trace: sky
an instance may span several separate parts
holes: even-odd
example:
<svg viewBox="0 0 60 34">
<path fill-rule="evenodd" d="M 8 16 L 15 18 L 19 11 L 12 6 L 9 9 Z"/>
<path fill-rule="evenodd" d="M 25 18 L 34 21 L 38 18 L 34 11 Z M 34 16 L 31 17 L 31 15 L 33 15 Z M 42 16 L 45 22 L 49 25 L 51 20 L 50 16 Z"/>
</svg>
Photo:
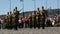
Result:
<svg viewBox="0 0 60 34">
<path fill-rule="evenodd" d="M 6 13 L 10 11 L 10 0 L 0 0 L 0 15 L 8 14 Z M 24 11 L 33 11 L 34 9 L 34 0 L 23 0 L 24 2 Z M 17 5 L 18 9 L 18 10 L 22 9 L 23 6 L 21 1 L 19 0 L 11 0 L 11 11 L 13 11 L 13 10 Z M 58 8 L 57 5 L 57 0 L 47 0 L 47 10 L 49 8 L 54 9 Z M 36 0 L 36 11 L 39 6 L 40 10 L 43 5 L 46 10 L 46 0 Z M 59 9 L 60 8 L 60 4 L 59 5 Z M 59 3 L 60 3 L 60 0 L 59 1 Z"/>
</svg>

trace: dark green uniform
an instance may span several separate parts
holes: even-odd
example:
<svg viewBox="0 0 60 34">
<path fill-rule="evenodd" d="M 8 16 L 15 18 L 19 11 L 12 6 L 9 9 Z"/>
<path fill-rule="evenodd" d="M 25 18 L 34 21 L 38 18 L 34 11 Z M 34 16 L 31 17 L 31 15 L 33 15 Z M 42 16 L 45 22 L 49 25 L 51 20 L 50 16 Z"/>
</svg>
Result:
<svg viewBox="0 0 60 34">
<path fill-rule="evenodd" d="M 8 30 L 9 28 L 9 11 L 7 14 L 7 25 L 6 26 Z"/>
<path fill-rule="evenodd" d="M 38 14 L 37 17 L 38 17 L 37 20 L 37 27 L 40 28 L 40 23 L 41 19 L 40 21 L 41 17 L 40 12 L 36 13 Z"/>
<path fill-rule="evenodd" d="M 10 30 L 11 29 L 13 28 L 12 23 L 12 12 L 10 12 L 10 17 L 9 15 L 10 19 L 9 17 L 10 21 L 9 22 L 10 26 Z"/>
<path fill-rule="evenodd" d="M 14 25 L 14 29 L 17 30 L 17 28 L 19 17 L 19 11 L 17 11 L 17 6 L 14 11 L 14 21 L 15 21 Z"/>
<path fill-rule="evenodd" d="M 29 19 L 29 27 L 32 28 L 32 14 L 30 14 Z"/>
<path fill-rule="evenodd" d="M 41 19 L 40 21 L 41 17 L 39 8 L 38 7 L 37 11 L 38 9 L 37 16 L 37 27 L 40 28 L 40 23 Z"/>
<path fill-rule="evenodd" d="M 47 14 L 45 10 L 44 11 L 44 7 L 42 7 L 42 16 L 41 14 L 42 20 L 42 29 L 46 28 L 45 27 L 45 21 Z"/>
<path fill-rule="evenodd" d="M 36 11 L 34 11 L 34 17 L 33 15 L 34 23 L 34 27 L 35 29 L 37 25 L 36 16 Z"/>
</svg>

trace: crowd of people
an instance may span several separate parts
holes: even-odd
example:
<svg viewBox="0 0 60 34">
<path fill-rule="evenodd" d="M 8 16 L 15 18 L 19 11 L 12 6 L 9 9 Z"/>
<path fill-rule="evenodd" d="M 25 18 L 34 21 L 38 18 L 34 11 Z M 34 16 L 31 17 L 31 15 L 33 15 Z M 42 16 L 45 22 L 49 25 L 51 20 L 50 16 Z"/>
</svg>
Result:
<svg viewBox="0 0 60 34">
<path fill-rule="evenodd" d="M 34 20 L 30 17 L 19 18 L 18 22 L 19 20 L 19 22 L 17 26 L 19 27 L 17 28 L 39 28 L 44 26 L 45 27 L 49 27 L 56 26 L 54 25 L 60 23 L 60 16 L 55 17 L 57 16 L 49 16 L 45 19 L 45 23 L 44 21 L 45 25 L 43 24 L 42 23 L 42 22 L 37 21 L 37 18 L 34 23 L 32 20 Z M 7 24 L 5 19 L 0 19 L 0 30 L 2 28 L 3 29 L 7 28 Z M 36 22 L 36 23 L 35 24 L 35 22 Z M 13 27 L 14 27 L 14 26 L 13 25 Z M 9 26 L 9 28 L 10 28 L 10 27 Z"/>
<path fill-rule="evenodd" d="M 9 16 L 9 12 L 7 18 L 5 19 L 6 18 L 0 19 L 0 30 L 1 28 L 4 29 L 13 29 L 13 28 L 17 30 L 17 28 L 35 28 L 33 29 L 38 28 L 39 30 L 41 26 L 43 30 L 44 29 L 46 28 L 44 27 L 49 27 L 57 25 L 57 22 L 59 25 L 60 21 L 60 16 L 59 15 L 55 16 L 48 16 L 48 14 L 46 10 L 45 11 L 43 6 L 41 12 L 38 7 L 38 11 L 34 11 L 33 13 L 30 13 L 28 17 L 24 16 L 25 17 L 18 17 L 19 15 L 17 11 L 17 7 L 14 11 L 15 11 L 12 15 L 11 11 Z"/>
</svg>

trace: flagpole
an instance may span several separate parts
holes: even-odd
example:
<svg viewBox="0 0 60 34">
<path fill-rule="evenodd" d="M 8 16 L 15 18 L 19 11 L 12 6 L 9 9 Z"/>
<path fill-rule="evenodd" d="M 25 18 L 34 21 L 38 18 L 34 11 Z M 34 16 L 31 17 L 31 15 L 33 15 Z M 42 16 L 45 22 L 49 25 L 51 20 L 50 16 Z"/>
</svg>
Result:
<svg viewBox="0 0 60 34">
<path fill-rule="evenodd" d="M 57 0 L 57 7 L 59 10 L 59 0 Z"/>
<path fill-rule="evenodd" d="M 24 0 L 23 1 L 23 17 L 25 17 L 24 12 Z"/>
<path fill-rule="evenodd" d="M 24 0 L 21 0 L 22 4 L 23 11 L 24 13 Z"/>
<path fill-rule="evenodd" d="M 47 9 L 47 0 L 46 1 L 46 11 Z"/>
<path fill-rule="evenodd" d="M 34 1 L 34 10 L 36 10 L 36 0 L 32 0 Z"/>
<path fill-rule="evenodd" d="M 23 14 L 23 18 L 25 16 L 24 13 L 24 0 L 20 0 L 22 3 Z"/>
<path fill-rule="evenodd" d="M 58 12 L 57 10 L 59 16 L 59 0 L 57 0 L 57 6 Z"/>
<path fill-rule="evenodd" d="M 10 12 L 11 10 L 11 0 L 10 1 Z"/>
</svg>

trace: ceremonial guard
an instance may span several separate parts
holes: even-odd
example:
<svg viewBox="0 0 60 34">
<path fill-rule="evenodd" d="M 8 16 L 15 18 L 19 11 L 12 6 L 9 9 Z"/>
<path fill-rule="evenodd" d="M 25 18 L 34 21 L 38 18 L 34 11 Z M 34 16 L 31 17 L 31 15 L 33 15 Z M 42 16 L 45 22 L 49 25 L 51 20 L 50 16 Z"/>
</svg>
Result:
<svg viewBox="0 0 60 34">
<path fill-rule="evenodd" d="M 17 26 L 19 21 L 18 22 L 19 18 L 19 11 L 17 11 L 17 7 L 16 6 L 13 12 L 13 22 L 14 24 L 13 25 L 15 30 L 17 30 Z"/>
<path fill-rule="evenodd" d="M 35 29 L 37 25 L 36 16 L 36 11 L 34 11 L 33 14 L 33 25 Z"/>
<path fill-rule="evenodd" d="M 9 29 L 9 11 L 7 14 L 7 18 L 6 16 L 7 20 L 6 28 Z"/>
<path fill-rule="evenodd" d="M 40 23 L 41 19 L 40 21 L 41 17 L 39 7 L 36 15 L 37 15 L 37 27 L 40 28 Z"/>
<path fill-rule="evenodd" d="M 10 10 L 10 17 L 9 15 L 10 19 L 9 17 L 10 28 L 11 30 L 13 28 L 12 23 L 12 12 Z"/>
<path fill-rule="evenodd" d="M 29 26 L 31 29 L 33 25 L 32 24 L 32 13 L 30 13 L 29 16 Z"/>
<path fill-rule="evenodd" d="M 42 5 L 42 10 L 40 14 L 41 14 L 41 17 L 42 29 L 46 28 L 45 27 L 45 20 L 47 15 L 46 11 L 45 11 L 43 6 Z"/>
</svg>

